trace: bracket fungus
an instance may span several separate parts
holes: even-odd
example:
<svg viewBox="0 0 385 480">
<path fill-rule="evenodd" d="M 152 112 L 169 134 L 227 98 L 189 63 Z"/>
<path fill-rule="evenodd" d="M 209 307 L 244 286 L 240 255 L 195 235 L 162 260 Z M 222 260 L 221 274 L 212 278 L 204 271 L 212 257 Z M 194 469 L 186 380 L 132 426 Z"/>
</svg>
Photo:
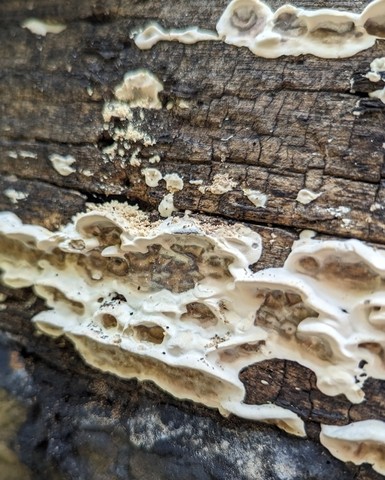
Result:
<svg viewBox="0 0 385 480">
<path fill-rule="evenodd" d="M 136 45 L 142 49 L 149 49 L 159 41 L 177 41 L 185 43 L 212 40 L 222 40 L 231 45 L 248 48 L 257 56 L 268 58 L 276 58 L 283 55 L 293 55 L 310 54 L 323 58 L 342 58 L 352 56 L 375 45 L 376 40 L 385 38 L 385 0 L 375 0 L 365 8 L 361 14 L 324 8 L 315 10 L 308 10 L 288 4 L 283 5 L 274 12 L 262 0 L 233 0 L 226 8 L 216 25 L 218 37 L 212 32 L 201 33 L 197 27 L 183 30 L 173 30 L 167 31 L 158 25 L 150 24 L 140 32 L 134 35 Z"/>
<path fill-rule="evenodd" d="M 385 476 L 385 422 L 377 420 L 367 420 L 349 424 L 345 426 L 335 426 L 323 425 L 320 437 L 321 443 L 337 458 L 345 462 L 350 461 L 357 465 L 368 463 L 372 465 L 374 470 Z"/>
<path fill-rule="evenodd" d="M 319 241 L 306 237 L 296 243 L 284 266 L 251 272 L 250 266 L 259 260 L 263 243 L 258 233 L 241 225 L 212 224 L 189 217 L 176 217 L 152 223 L 145 213 L 132 206 L 113 202 L 102 205 L 90 205 L 87 213 L 80 214 L 68 225 L 54 233 L 37 226 L 25 225 L 12 213 L 0 213 L 0 265 L 3 283 L 15 288 L 31 286 L 50 308 L 32 318 L 41 330 L 52 335 L 65 335 L 70 338 L 86 361 L 96 367 L 124 377 L 151 380 L 178 398 L 187 398 L 218 409 L 224 414 L 232 413 L 244 417 L 274 423 L 292 433 L 304 435 L 303 421 L 292 411 L 273 405 L 248 405 L 244 403 L 245 389 L 239 378 L 240 371 L 248 365 L 268 359 L 280 358 L 298 362 L 316 372 L 318 389 L 329 395 L 343 394 L 352 402 L 361 402 L 364 397 L 362 386 L 368 376 L 385 379 L 385 303 L 384 298 L 385 254 L 356 241 Z"/>
</svg>

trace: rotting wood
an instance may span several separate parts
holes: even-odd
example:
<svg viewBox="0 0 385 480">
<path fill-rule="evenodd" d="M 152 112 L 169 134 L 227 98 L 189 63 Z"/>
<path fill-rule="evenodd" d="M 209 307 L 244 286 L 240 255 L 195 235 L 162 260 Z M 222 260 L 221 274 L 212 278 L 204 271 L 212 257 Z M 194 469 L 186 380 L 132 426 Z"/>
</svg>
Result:
<svg viewBox="0 0 385 480">
<path fill-rule="evenodd" d="M 8 0 L 0 9 L 0 42 L 2 71 L 0 76 L 0 210 L 14 211 L 25 221 L 55 229 L 84 208 L 86 201 L 107 201 L 113 198 L 139 204 L 145 211 L 155 211 L 166 191 L 163 181 L 156 189 L 146 186 L 141 169 L 150 166 L 149 159 L 158 154 L 162 161 L 155 166 L 163 173 L 179 173 L 186 187 L 173 195 L 178 210 L 242 221 L 256 229 L 264 238 L 263 256 L 256 268 L 282 265 L 298 232 L 310 228 L 321 234 L 341 238 L 352 237 L 384 246 L 384 205 L 385 105 L 367 95 L 379 87 L 363 79 L 373 58 L 385 56 L 384 43 L 348 59 L 326 60 L 308 56 L 279 58 L 273 61 L 254 57 L 249 51 L 213 42 L 189 46 L 170 43 L 160 43 L 148 51 L 137 50 L 129 33 L 153 19 L 168 28 L 190 24 L 213 30 L 227 3 L 223 0 L 212 2 L 149 2 L 122 1 L 86 2 L 40 1 L 30 10 L 15 0 Z M 317 391 L 313 374 L 298 365 L 278 360 L 250 367 L 241 376 L 247 388 L 247 401 L 258 403 L 272 401 L 291 409 L 308 421 L 310 436 L 318 423 L 346 424 L 349 420 L 384 418 L 383 382 L 371 380 L 365 386 L 367 402 L 353 406 L 344 398 L 330 398 Z M 120 158 L 106 160 L 102 150 L 111 143 L 111 134 L 103 125 L 102 110 L 104 102 L 112 99 L 114 87 L 121 82 L 125 73 L 139 68 L 148 69 L 163 81 L 164 89 L 160 96 L 164 108 L 171 101 L 175 108 L 147 111 L 141 127 L 156 140 L 153 146 L 132 145 L 123 153 L 126 160 L 140 147 L 141 167 L 123 165 Z M 67 24 L 67 29 L 58 36 L 38 37 L 19 25 L 31 15 Z M 217 173 L 226 173 L 237 185 L 222 196 L 200 191 L 189 180 L 201 180 L 209 186 Z M 73 155 L 76 161 L 77 172 L 65 177 L 55 171 L 49 159 L 50 154 Z M 368 1 L 313 2 L 304 0 L 297 5 L 314 8 L 328 6 L 361 11 Z M 2 329 L 15 334 L 11 320 L 15 315 L 25 319 L 24 305 L 12 302 L 12 309 L 0 312 Z M 243 188 L 263 191 L 268 197 L 265 208 L 256 209 L 243 193 Z M 295 200 L 303 187 L 323 195 L 307 206 Z M 5 193 L 9 188 L 29 195 L 25 200 L 14 201 Z M 375 474 L 353 469 L 357 479 L 376 478 Z M 21 328 L 24 345 L 28 345 L 28 329 Z M 269 388 L 257 389 L 264 377 L 269 380 Z M 284 3 L 277 0 L 269 2 L 274 9 Z M 358 100 L 361 115 L 355 115 Z M 177 106 L 182 100 L 189 108 Z M 341 216 L 339 207 L 347 209 Z M 33 152 L 33 157 L 22 153 Z"/>
</svg>

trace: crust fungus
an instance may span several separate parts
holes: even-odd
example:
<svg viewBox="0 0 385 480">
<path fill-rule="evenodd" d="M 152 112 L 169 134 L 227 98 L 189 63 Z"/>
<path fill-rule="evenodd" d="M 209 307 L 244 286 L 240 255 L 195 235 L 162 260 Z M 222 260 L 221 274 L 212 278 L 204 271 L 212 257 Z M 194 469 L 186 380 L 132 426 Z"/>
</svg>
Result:
<svg viewBox="0 0 385 480">
<path fill-rule="evenodd" d="M 369 35 L 372 35 L 378 38 L 385 38 L 385 0 L 375 0 L 366 7 L 363 12 L 360 18 L 360 23 L 365 29 Z"/>
<path fill-rule="evenodd" d="M 154 223 L 137 208 L 114 202 L 90 207 L 87 213 L 79 214 L 72 223 L 54 233 L 37 226 L 23 225 L 13 213 L 0 213 L 0 264 L 3 282 L 14 288 L 30 286 L 44 299 L 50 309 L 35 316 L 33 320 L 42 330 L 52 335 L 66 335 L 73 341 L 87 362 L 101 369 L 126 377 L 151 380 L 178 398 L 187 398 L 217 408 L 223 413 L 272 422 L 293 433 L 304 435 L 302 421 L 292 412 L 272 405 L 252 406 L 243 403 L 245 390 L 238 373 L 248 365 L 268 359 L 279 358 L 298 362 L 315 372 L 319 389 L 329 395 L 345 394 L 351 402 L 360 402 L 364 398 L 362 387 L 367 376 L 385 379 L 385 303 L 384 299 L 385 254 L 356 241 L 319 241 L 306 237 L 296 242 L 284 266 L 252 272 L 248 266 L 258 261 L 262 247 L 260 235 L 240 225 L 209 224 L 190 217 L 172 218 Z"/>
<path fill-rule="evenodd" d="M 320 437 L 321 443 L 337 458 L 345 462 L 352 462 L 357 465 L 365 463 L 371 464 L 374 470 L 385 476 L 385 422 L 376 420 L 367 420 L 349 424 L 345 426 L 331 426 L 323 425 Z"/>
<path fill-rule="evenodd" d="M 212 33 L 208 32 L 204 35 L 198 35 L 199 28 L 194 27 L 189 30 L 174 30 L 166 31 L 154 24 L 149 26 L 135 36 L 135 42 L 138 47 L 144 49 L 150 48 L 160 40 L 169 41 L 182 41 L 186 43 L 192 43 L 204 40 L 222 40 L 231 45 L 242 47 L 247 47 L 256 55 L 267 58 L 276 58 L 283 55 L 293 55 L 310 54 L 323 58 L 338 58 L 349 57 L 374 45 L 376 40 L 385 38 L 385 17 L 384 12 L 385 0 L 376 0 L 367 6 L 361 15 L 353 13 L 329 9 L 308 10 L 288 4 L 282 6 L 274 12 L 261 0 L 233 0 L 224 11 L 216 26 L 219 37 Z"/>
<path fill-rule="evenodd" d="M 150 24 L 142 31 L 135 35 L 135 43 L 139 48 L 144 50 L 152 48 L 157 43 L 161 41 L 176 41 L 185 44 L 193 44 L 197 42 L 218 40 L 218 35 L 214 32 L 212 32 L 195 27 L 183 29 L 174 29 L 167 31 L 155 22 Z"/>
<path fill-rule="evenodd" d="M 115 97 L 122 102 L 127 102 L 131 108 L 140 107 L 150 109 L 160 109 L 162 105 L 157 95 L 163 90 L 163 85 L 156 77 L 146 70 L 139 70 L 137 71 L 127 72 L 122 83 L 115 88 Z"/>
<path fill-rule="evenodd" d="M 262 2 L 258 0 L 233 0 L 226 9 L 218 22 L 216 27 L 219 35 L 226 43 L 239 46 L 245 46 L 252 49 L 255 38 L 262 33 L 268 21 L 272 16 L 272 11 Z"/>
<path fill-rule="evenodd" d="M 64 31 L 67 27 L 63 24 L 49 22 L 34 18 L 30 18 L 22 22 L 21 27 L 29 30 L 33 34 L 41 36 L 45 36 L 49 33 L 54 34 L 59 34 Z"/>
</svg>

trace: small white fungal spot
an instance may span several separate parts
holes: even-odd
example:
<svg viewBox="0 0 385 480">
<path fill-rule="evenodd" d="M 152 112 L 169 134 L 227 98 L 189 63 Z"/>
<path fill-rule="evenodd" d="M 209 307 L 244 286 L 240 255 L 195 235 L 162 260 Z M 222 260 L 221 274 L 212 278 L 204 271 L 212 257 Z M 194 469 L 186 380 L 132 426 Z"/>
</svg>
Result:
<svg viewBox="0 0 385 480">
<path fill-rule="evenodd" d="M 168 193 L 170 194 L 165 195 L 160 203 L 158 207 L 158 210 L 161 216 L 165 218 L 171 216 L 173 212 L 177 210 L 174 205 L 174 200 L 173 193 Z"/>
<path fill-rule="evenodd" d="M 58 34 L 62 32 L 67 28 L 66 25 L 57 23 L 52 23 L 41 20 L 34 18 L 29 18 L 21 24 L 22 28 L 28 29 L 33 34 L 41 36 L 45 36 L 49 33 Z"/>
<path fill-rule="evenodd" d="M 141 160 L 138 156 L 140 150 L 138 147 L 132 154 L 129 161 L 130 165 L 134 167 L 138 167 L 141 166 L 142 161 Z"/>
<path fill-rule="evenodd" d="M 154 168 L 146 168 L 142 170 L 142 174 L 144 175 L 145 179 L 145 183 L 150 187 L 154 187 L 158 186 L 159 182 L 163 177 L 160 171 Z"/>
<path fill-rule="evenodd" d="M 28 193 L 17 191 L 15 189 L 9 188 L 5 190 L 4 189 L 4 193 L 7 198 L 12 202 L 10 203 L 17 204 L 19 200 L 24 200 L 28 197 Z"/>
<path fill-rule="evenodd" d="M 265 208 L 268 199 L 267 195 L 257 190 L 247 189 L 249 188 L 247 188 L 242 189 L 242 190 L 244 194 L 249 200 L 252 203 L 258 208 Z"/>
<path fill-rule="evenodd" d="M 381 57 L 373 60 L 370 65 L 371 71 L 364 76 L 370 80 L 370 81 L 375 83 L 379 82 L 382 78 L 381 73 L 385 76 L 385 57 Z M 379 89 L 369 93 L 369 96 L 373 98 L 377 98 L 385 104 L 385 87 L 381 89 Z M 385 31 L 385 14 L 384 16 L 384 33 Z"/>
<path fill-rule="evenodd" d="M 62 155 L 56 154 L 50 154 L 49 158 L 54 168 L 59 174 L 63 176 L 67 176 L 77 171 L 76 170 L 75 168 L 71 167 L 76 161 L 76 160 L 73 156 L 69 155 L 64 156 Z"/>
<path fill-rule="evenodd" d="M 303 189 L 298 192 L 296 199 L 296 201 L 305 205 L 309 204 L 318 198 L 323 194 L 321 193 L 315 193 L 307 189 Z"/>
<path fill-rule="evenodd" d="M 19 152 L 19 155 L 23 158 L 29 158 L 36 159 L 37 157 L 37 153 L 28 151 L 23 151 L 23 150 Z"/>
<path fill-rule="evenodd" d="M 228 173 L 220 173 L 214 175 L 211 185 L 207 186 L 202 186 L 198 187 L 199 192 L 203 193 L 209 192 L 215 195 L 221 195 L 233 190 L 237 186 L 237 182 L 230 177 Z"/>
<path fill-rule="evenodd" d="M 161 159 L 159 155 L 155 155 L 149 158 L 149 163 L 152 164 L 158 163 L 162 160 Z"/>
<path fill-rule="evenodd" d="M 136 70 L 138 71 L 127 72 L 124 77 L 123 82 L 115 88 L 115 97 L 119 100 L 126 103 L 132 108 L 139 107 L 149 109 L 158 109 L 163 108 L 158 96 L 161 91 L 163 91 L 163 85 L 153 74 L 146 70 Z"/>
<path fill-rule="evenodd" d="M 166 181 L 166 187 L 169 192 L 174 192 L 182 190 L 184 185 L 183 179 L 177 174 L 175 173 L 171 173 L 173 174 L 168 174 L 164 176 L 164 180 Z"/>
</svg>

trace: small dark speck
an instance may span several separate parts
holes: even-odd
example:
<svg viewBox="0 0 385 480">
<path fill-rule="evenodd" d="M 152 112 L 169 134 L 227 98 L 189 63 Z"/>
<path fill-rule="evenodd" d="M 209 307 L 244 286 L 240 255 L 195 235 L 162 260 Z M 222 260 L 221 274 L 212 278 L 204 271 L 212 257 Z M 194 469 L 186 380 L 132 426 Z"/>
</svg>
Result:
<svg viewBox="0 0 385 480">
<path fill-rule="evenodd" d="M 137 288 L 138 292 L 141 288 L 139 285 Z"/>
<path fill-rule="evenodd" d="M 365 360 L 361 360 L 359 363 L 358 367 L 362 369 L 362 368 L 366 367 L 365 366 L 368 362 Z"/>
<path fill-rule="evenodd" d="M 166 355 L 166 352 L 162 352 L 163 355 Z"/>
<path fill-rule="evenodd" d="M 346 309 L 342 308 L 341 309 L 343 313 L 348 313 L 348 311 Z"/>
</svg>

